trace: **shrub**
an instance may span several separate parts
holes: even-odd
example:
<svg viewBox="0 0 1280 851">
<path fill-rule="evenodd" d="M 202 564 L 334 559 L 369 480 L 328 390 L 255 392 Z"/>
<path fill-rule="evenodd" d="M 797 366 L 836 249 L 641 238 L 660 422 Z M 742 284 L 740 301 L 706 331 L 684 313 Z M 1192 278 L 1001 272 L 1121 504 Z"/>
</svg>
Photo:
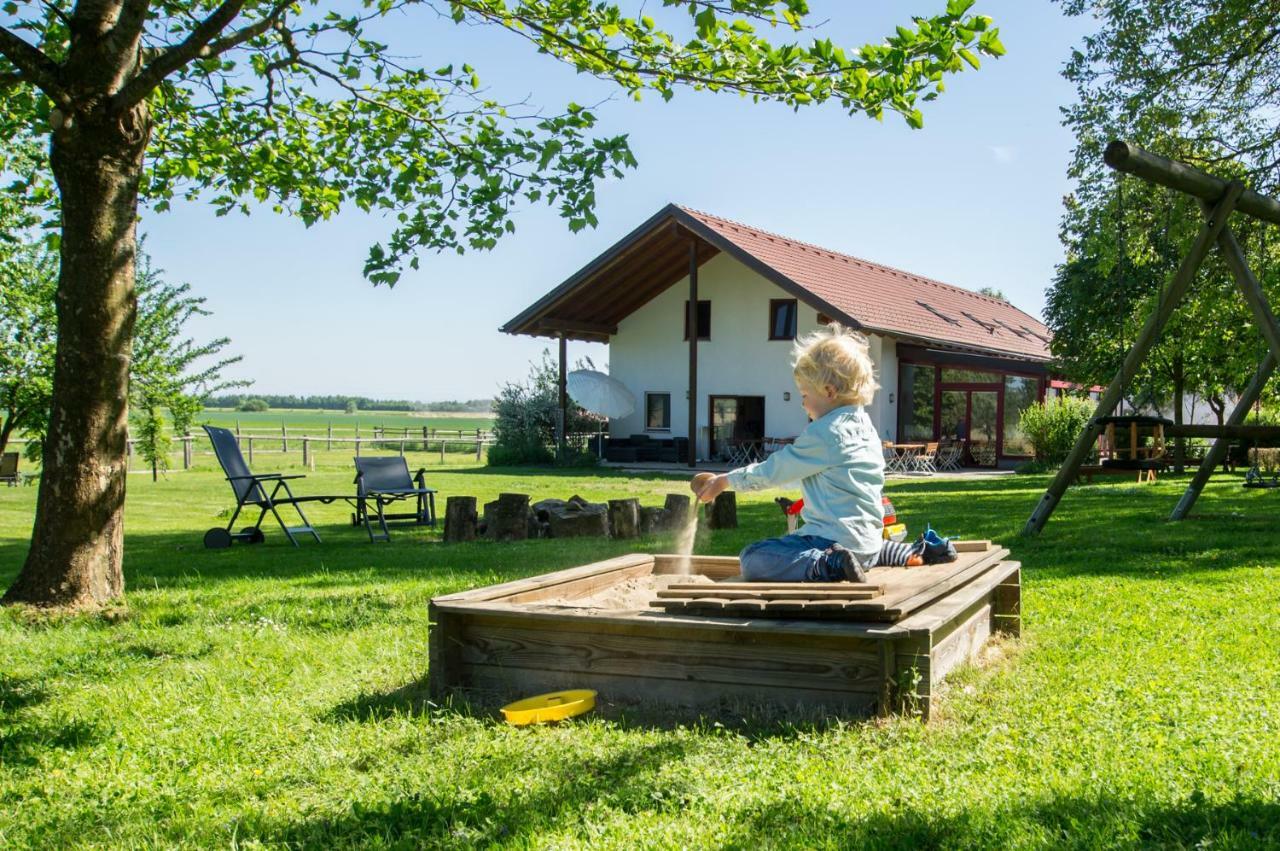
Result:
<svg viewBox="0 0 1280 851">
<path fill-rule="evenodd" d="M 1060 465 L 1065 459 L 1080 434 L 1092 416 L 1096 405 L 1089 400 L 1068 396 L 1049 399 L 1026 408 L 1020 416 L 1019 428 L 1032 444 L 1035 460 L 1048 465 Z"/>
<path fill-rule="evenodd" d="M 261 398 L 251 397 L 242 400 L 237 406 L 237 411 L 248 412 L 264 412 L 269 410 L 269 406 L 267 402 Z"/>
<path fill-rule="evenodd" d="M 509 383 L 503 386 L 494 403 L 495 419 L 493 429 L 495 443 L 489 450 L 488 463 L 493 466 L 552 463 L 555 459 L 554 449 L 558 411 L 558 370 L 548 351 L 544 350 L 540 361 L 533 363 L 526 383 Z M 571 433 L 595 430 L 595 422 L 581 408 L 570 401 L 567 417 L 566 430 Z M 562 462 L 578 466 L 583 463 L 582 452 L 567 452 Z"/>
</svg>

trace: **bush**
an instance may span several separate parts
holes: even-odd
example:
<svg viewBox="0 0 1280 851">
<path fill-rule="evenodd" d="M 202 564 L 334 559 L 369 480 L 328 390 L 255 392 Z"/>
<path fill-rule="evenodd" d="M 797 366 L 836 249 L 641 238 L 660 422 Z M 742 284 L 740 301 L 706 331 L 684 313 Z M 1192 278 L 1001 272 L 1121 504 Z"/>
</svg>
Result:
<svg viewBox="0 0 1280 851">
<path fill-rule="evenodd" d="M 1019 427 L 1032 444 L 1035 460 L 1046 465 L 1058 466 L 1064 461 L 1094 412 L 1096 405 L 1089 400 L 1068 396 L 1049 399 L 1026 408 L 1021 414 Z"/>
<path fill-rule="evenodd" d="M 488 463 L 493 466 L 509 466 L 525 464 L 546 464 L 555 461 L 554 450 L 558 409 L 558 369 L 549 352 L 544 350 L 541 360 L 533 364 L 526 384 L 510 383 L 503 386 L 494 403 L 495 419 L 493 429 L 495 443 L 489 450 Z M 595 431 L 596 423 L 581 408 L 570 401 L 567 417 L 566 429 L 569 433 Z M 567 452 L 563 463 L 580 466 L 584 463 L 581 452 Z"/>
<path fill-rule="evenodd" d="M 241 400 L 237 407 L 237 411 L 248 412 L 264 412 L 269 410 L 269 406 L 267 402 L 260 398 L 251 397 Z"/>
</svg>

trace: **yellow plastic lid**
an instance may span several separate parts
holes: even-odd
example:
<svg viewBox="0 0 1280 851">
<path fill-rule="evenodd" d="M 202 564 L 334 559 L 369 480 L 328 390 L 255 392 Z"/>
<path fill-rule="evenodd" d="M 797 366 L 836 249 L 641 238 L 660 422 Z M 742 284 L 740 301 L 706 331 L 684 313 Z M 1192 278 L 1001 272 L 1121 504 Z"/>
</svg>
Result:
<svg viewBox="0 0 1280 851">
<path fill-rule="evenodd" d="M 507 723 L 514 725 L 525 725 L 560 720 L 582 714 L 594 708 L 597 692 L 593 690 L 582 689 L 555 692 L 539 695 L 511 703 L 501 709 Z"/>
</svg>

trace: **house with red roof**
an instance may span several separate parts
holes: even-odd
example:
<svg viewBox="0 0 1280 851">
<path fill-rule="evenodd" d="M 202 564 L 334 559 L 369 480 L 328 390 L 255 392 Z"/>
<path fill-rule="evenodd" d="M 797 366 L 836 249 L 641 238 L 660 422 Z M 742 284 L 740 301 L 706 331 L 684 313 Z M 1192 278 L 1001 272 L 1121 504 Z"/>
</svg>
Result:
<svg viewBox="0 0 1280 851">
<path fill-rule="evenodd" d="M 565 339 L 608 342 L 610 374 L 632 391 L 639 403 L 633 414 L 610 422 L 612 444 L 632 438 L 638 447 L 654 440 L 679 447 L 680 461 L 720 460 L 797 435 L 808 422 L 791 377 L 791 348 L 796 338 L 833 320 L 867 335 L 881 388 L 868 412 L 885 442 L 908 443 L 952 439 L 966 441 L 966 461 L 984 467 L 1028 457 L 1031 449 L 1017 426 L 1020 411 L 1043 397 L 1049 384 L 1049 331 L 1039 320 L 1002 300 L 673 204 L 668 205 L 605 252 L 504 325 L 503 332 L 559 338 L 563 376 Z"/>
</svg>

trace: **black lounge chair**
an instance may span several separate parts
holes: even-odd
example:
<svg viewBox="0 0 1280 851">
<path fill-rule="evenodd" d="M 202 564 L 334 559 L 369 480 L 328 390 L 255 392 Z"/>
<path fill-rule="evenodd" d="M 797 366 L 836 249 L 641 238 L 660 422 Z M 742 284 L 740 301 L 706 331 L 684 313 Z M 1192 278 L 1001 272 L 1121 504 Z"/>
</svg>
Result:
<svg viewBox="0 0 1280 851">
<path fill-rule="evenodd" d="M 205 425 L 204 428 L 210 439 L 219 462 L 236 496 L 236 508 L 226 527 L 209 529 L 204 536 L 205 548 L 227 548 L 235 541 L 256 544 L 264 541 L 264 534 L 260 527 L 268 510 L 273 515 L 292 544 L 298 546 L 295 534 L 311 534 L 318 543 L 321 538 L 302 512 L 300 502 L 317 501 L 326 504 L 339 500 L 351 501 L 350 497 L 336 496 L 295 496 L 289 487 L 288 480 L 304 478 L 304 475 L 252 474 L 241 453 L 236 436 L 227 429 Z M 248 507 L 256 507 L 261 511 L 254 525 L 243 528 L 237 533 L 231 531 L 242 510 Z M 279 514 L 278 507 L 291 505 L 302 520 L 302 526 L 288 526 Z"/>
<path fill-rule="evenodd" d="M 371 541 L 390 541 L 387 520 L 412 520 L 417 524 L 435 525 L 436 519 L 434 497 L 436 490 L 424 486 L 425 469 L 419 469 L 414 477 L 410 476 L 406 460 L 401 456 L 367 456 L 355 458 L 356 470 L 356 513 L 353 517 L 353 523 L 365 526 Z M 415 511 L 411 513 L 388 514 L 384 511 L 387 504 L 405 499 L 415 499 Z M 381 531 L 376 536 L 371 522 L 376 515 Z M 371 516 L 370 501 L 376 513 Z"/>
<path fill-rule="evenodd" d="M 14 486 L 23 483 L 23 475 L 18 471 L 19 463 L 19 453 L 15 452 L 5 452 L 0 458 L 0 482 L 5 482 L 11 486 Z"/>
</svg>

